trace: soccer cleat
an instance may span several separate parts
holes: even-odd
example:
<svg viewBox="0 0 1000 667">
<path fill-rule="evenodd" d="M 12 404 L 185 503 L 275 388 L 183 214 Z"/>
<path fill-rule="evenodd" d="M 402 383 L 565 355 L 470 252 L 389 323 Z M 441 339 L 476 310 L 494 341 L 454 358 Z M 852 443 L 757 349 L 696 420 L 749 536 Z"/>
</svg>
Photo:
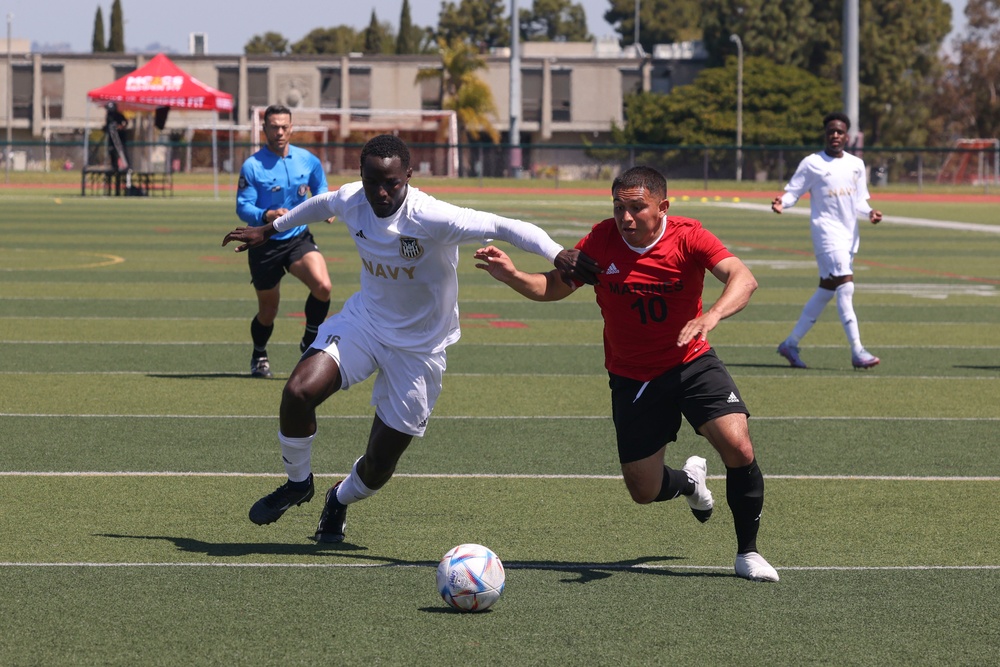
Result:
<svg viewBox="0 0 1000 667">
<path fill-rule="evenodd" d="M 290 486 L 291 482 L 287 482 L 270 494 L 259 500 L 252 506 L 249 512 L 249 517 L 252 522 L 258 525 L 265 525 L 277 521 L 290 507 L 300 505 L 311 500 L 314 494 L 313 474 L 308 477 L 308 486 L 304 489 L 297 489 Z"/>
<path fill-rule="evenodd" d="M 779 577 L 777 572 L 758 552 L 748 552 L 746 553 L 737 555 L 735 563 L 736 576 L 753 581 L 779 582 Z"/>
<path fill-rule="evenodd" d="M 874 367 L 880 363 L 880 359 L 863 349 L 856 355 L 852 355 L 852 364 L 855 369 L 866 369 Z"/>
<path fill-rule="evenodd" d="M 269 362 L 267 356 L 259 356 L 251 359 L 251 364 L 250 369 L 251 377 L 269 379 L 274 377 L 270 369 Z"/>
<path fill-rule="evenodd" d="M 694 493 L 686 497 L 694 516 L 702 523 L 707 522 L 712 514 L 714 506 L 714 500 L 711 492 L 706 485 L 707 467 L 706 459 L 696 456 L 691 456 L 687 460 L 682 470 L 694 484 L 695 488 Z"/>
<path fill-rule="evenodd" d="M 317 542 L 330 543 L 340 543 L 345 539 L 346 516 L 347 506 L 343 505 L 336 500 L 336 491 L 340 484 L 339 482 L 329 489 L 326 495 L 326 502 L 314 538 Z"/>
<path fill-rule="evenodd" d="M 777 348 L 777 353 L 783 357 L 789 362 L 791 367 L 804 369 L 808 367 L 806 365 L 799 356 L 799 348 L 796 346 L 788 344 L 787 341 L 783 341 Z"/>
</svg>

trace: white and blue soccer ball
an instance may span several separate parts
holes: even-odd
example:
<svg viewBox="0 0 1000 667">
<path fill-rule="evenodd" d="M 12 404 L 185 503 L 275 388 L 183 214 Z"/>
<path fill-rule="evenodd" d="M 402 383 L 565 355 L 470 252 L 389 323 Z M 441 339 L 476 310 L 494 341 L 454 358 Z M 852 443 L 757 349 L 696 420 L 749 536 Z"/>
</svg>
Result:
<svg viewBox="0 0 1000 667">
<path fill-rule="evenodd" d="M 438 590 L 443 600 L 452 607 L 462 612 L 476 612 L 488 609 L 500 596 L 504 589 L 505 581 L 505 572 L 502 562 L 492 550 L 479 544 L 461 544 L 449 550 L 438 564 L 436 577 Z"/>
</svg>

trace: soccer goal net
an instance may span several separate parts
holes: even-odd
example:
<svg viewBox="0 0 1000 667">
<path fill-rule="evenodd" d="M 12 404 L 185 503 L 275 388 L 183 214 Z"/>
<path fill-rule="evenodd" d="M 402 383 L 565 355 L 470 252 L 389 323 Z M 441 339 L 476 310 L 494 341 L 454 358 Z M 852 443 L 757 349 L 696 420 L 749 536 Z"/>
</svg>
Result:
<svg viewBox="0 0 1000 667">
<path fill-rule="evenodd" d="M 321 108 L 292 108 L 293 143 L 313 151 L 325 166 L 328 173 L 358 173 L 361 149 L 367 140 L 380 134 L 394 134 L 406 142 L 411 154 L 411 167 L 420 175 L 458 177 L 458 129 L 456 112 L 448 110 L 429 111 Z M 259 148 L 263 139 L 263 115 L 266 107 L 253 107 L 251 115 L 251 139 L 253 152 Z"/>
</svg>

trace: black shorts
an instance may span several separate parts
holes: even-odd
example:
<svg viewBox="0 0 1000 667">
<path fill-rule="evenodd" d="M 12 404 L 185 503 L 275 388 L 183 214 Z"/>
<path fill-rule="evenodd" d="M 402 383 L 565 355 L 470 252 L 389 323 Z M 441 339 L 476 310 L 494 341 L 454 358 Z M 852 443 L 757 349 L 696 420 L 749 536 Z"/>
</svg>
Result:
<svg viewBox="0 0 1000 667">
<path fill-rule="evenodd" d="M 289 239 L 281 240 L 269 240 L 261 246 L 248 250 L 248 259 L 251 276 L 251 282 L 256 290 L 268 290 L 277 286 L 291 264 L 297 261 L 310 252 L 319 251 L 311 232 L 307 230 L 303 233 Z"/>
<path fill-rule="evenodd" d="M 729 372 L 712 349 L 692 362 L 679 366 L 648 382 L 644 382 L 609 373 L 612 396 L 612 411 L 616 432 L 620 463 L 629 463 L 648 457 L 670 442 L 676 441 L 680 427 L 682 414 L 697 432 L 700 426 L 711 420 L 727 414 L 740 413 L 750 415 Z"/>
</svg>

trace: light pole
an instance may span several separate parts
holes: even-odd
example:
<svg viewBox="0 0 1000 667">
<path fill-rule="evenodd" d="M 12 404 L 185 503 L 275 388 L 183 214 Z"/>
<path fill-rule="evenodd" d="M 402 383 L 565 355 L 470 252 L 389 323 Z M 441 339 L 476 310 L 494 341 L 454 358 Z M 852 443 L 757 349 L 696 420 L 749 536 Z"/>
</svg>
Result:
<svg viewBox="0 0 1000 667">
<path fill-rule="evenodd" d="M 9 183 L 10 179 L 10 164 L 12 157 L 12 126 L 13 104 L 12 100 L 13 88 L 12 76 L 13 72 L 12 65 L 12 25 L 14 16 L 13 13 L 7 13 L 7 71 L 6 75 L 7 83 L 6 134 L 5 175 L 5 183 Z"/>
<path fill-rule="evenodd" d="M 736 44 L 738 55 L 737 82 L 737 101 L 736 124 L 736 182 L 742 181 L 742 128 L 743 94 L 743 45 L 740 37 L 735 34 L 731 34 L 729 39 Z"/>
<path fill-rule="evenodd" d="M 520 140 L 520 120 L 522 103 L 521 62 L 520 53 L 518 4 L 517 0 L 511 0 L 511 27 L 510 74 L 509 78 L 510 94 L 509 106 L 510 126 L 509 132 L 510 152 L 510 173 L 513 178 L 520 178 L 522 174 L 523 162 Z"/>
<path fill-rule="evenodd" d="M 638 45 L 640 40 L 640 0 L 635 0 L 634 9 L 634 45 Z"/>
</svg>

